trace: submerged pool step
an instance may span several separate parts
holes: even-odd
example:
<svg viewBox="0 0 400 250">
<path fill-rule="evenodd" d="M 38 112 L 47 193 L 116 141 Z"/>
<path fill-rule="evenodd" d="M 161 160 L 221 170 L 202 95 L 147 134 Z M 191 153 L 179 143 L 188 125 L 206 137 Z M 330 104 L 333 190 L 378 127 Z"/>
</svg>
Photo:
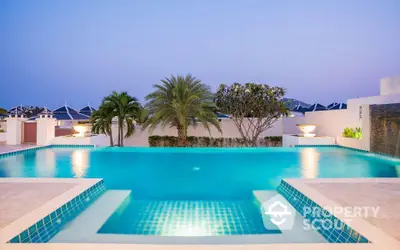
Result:
<svg viewBox="0 0 400 250">
<path fill-rule="evenodd" d="M 103 233 L 99 232 L 100 228 L 119 210 L 123 211 L 129 208 L 121 210 L 121 206 L 128 204 L 127 199 L 131 199 L 130 191 L 113 190 L 109 190 L 100 197 L 88 208 L 73 221 L 66 225 L 50 242 L 55 243 L 137 243 L 174 244 L 251 244 L 274 243 L 323 243 L 327 241 L 318 233 L 312 230 L 304 230 L 302 222 L 302 216 L 297 213 L 293 228 L 287 231 L 279 231 L 276 226 L 278 233 L 268 234 L 253 234 L 217 236 L 168 236 Z M 254 197 L 261 203 L 276 196 L 281 197 L 276 191 L 254 191 Z M 131 225 L 130 226 L 135 227 L 138 225 Z M 129 224 L 129 221 L 124 221 Z"/>
<path fill-rule="evenodd" d="M 100 228 L 114 212 L 126 198 L 130 195 L 131 191 L 129 190 L 108 190 L 100 197 L 89 207 L 84 211 L 75 219 L 64 227 L 58 234 L 53 237 L 50 241 L 52 243 L 82 242 L 86 242 L 86 240 L 91 239 L 97 232 Z"/>
<path fill-rule="evenodd" d="M 327 241 L 324 237 L 315 230 L 308 228 L 304 220 L 305 218 L 298 212 L 296 210 L 287 199 L 276 191 L 257 190 L 252 192 L 259 205 L 262 218 L 265 227 L 271 230 L 276 229 L 281 230 L 282 240 L 281 242 L 289 243 L 293 242 L 302 243 L 312 242 L 315 243 L 326 243 Z M 279 213 L 283 213 L 281 217 Z M 282 225 L 278 223 L 283 222 Z M 277 221 L 277 224 L 273 223 Z"/>
</svg>

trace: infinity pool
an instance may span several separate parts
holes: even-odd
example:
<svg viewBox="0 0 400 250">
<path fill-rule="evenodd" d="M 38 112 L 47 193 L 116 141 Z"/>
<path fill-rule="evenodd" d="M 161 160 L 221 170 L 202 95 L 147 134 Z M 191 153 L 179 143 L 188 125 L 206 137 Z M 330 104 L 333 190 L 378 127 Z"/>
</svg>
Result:
<svg viewBox="0 0 400 250">
<path fill-rule="evenodd" d="M 8 157 L 0 158 L 0 177 L 47 177 L 104 178 L 106 186 L 110 189 L 135 190 L 136 199 L 240 199 L 250 196 L 253 190 L 275 190 L 282 178 L 313 178 L 374 177 L 399 177 L 399 162 L 381 159 L 361 152 L 336 147 L 328 148 L 319 148 L 283 148 L 257 149 L 198 149 L 188 148 L 182 149 L 140 148 L 49 148 Z"/>
<path fill-rule="evenodd" d="M 300 221 L 295 232 L 282 234 L 279 229 L 273 230 L 265 228 L 259 206 L 253 192 L 262 190 L 268 196 L 272 197 L 277 194 L 276 189 L 283 178 L 340 178 L 363 177 L 398 177 L 400 172 L 400 160 L 337 147 L 283 148 L 259 148 L 251 149 L 235 148 L 229 149 L 211 148 L 126 148 L 48 148 L 0 158 L 0 177 L 103 178 L 108 191 L 84 212 L 66 226 L 59 228 L 60 233 L 45 241 L 60 242 L 139 242 L 143 243 L 143 239 L 124 237 L 129 235 L 182 236 L 271 235 L 263 240 L 252 239 L 252 243 L 279 242 L 325 242 L 324 238 L 316 232 L 306 232 L 302 230 Z"/>
</svg>

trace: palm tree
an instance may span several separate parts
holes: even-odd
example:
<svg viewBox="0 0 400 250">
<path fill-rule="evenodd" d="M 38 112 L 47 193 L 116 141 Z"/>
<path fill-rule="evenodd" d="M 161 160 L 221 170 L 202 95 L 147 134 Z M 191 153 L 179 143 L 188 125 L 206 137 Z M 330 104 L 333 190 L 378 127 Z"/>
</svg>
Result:
<svg viewBox="0 0 400 250">
<path fill-rule="evenodd" d="M 127 92 L 121 92 L 119 93 L 115 91 L 112 94 L 104 98 L 103 101 L 104 105 L 109 106 L 112 111 L 113 115 L 118 118 L 118 145 L 123 147 L 124 143 L 124 137 L 126 138 L 132 135 L 134 131 L 135 127 L 134 122 L 140 118 L 142 107 L 137 99 L 127 94 Z M 127 130 L 124 136 L 124 128 Z"/>
<path fill-rule="evenodd" d="M 112 130 L 112 120 L 114 116 L 112 107 L 108 106 L 103 103 L 102 103 L 99 108 L 98 110 L 94 111 L 93 112 L 91 116 L 92 130 L 93 133 L 100 134 L 105 134 L 109 136 L 110 138 L 110 146 L 114 146 Z"/>
<path fill-rule="evenodd" d="M 215 113 L 216 107 L 213 101 L 213 95 L 208 86 L 189 74 L 185 76 L 173 76 L 161 80 L 162 84 L 157 84 L 153 86 L 156 90 L 152 93 L 146 96 L 149 117 L 142 128 L 149 128 L 152 132 L 156 126 L 160 124 L 164 127 L 168 124 L 172 127 L 176 127 L 178 132 L 179 146 L 186 146 L 187 131 L 188 127 L 200 123 L 210 132 L 209 124 L 211 124 L 221 131 L 217 117 Z"/>
</svg>

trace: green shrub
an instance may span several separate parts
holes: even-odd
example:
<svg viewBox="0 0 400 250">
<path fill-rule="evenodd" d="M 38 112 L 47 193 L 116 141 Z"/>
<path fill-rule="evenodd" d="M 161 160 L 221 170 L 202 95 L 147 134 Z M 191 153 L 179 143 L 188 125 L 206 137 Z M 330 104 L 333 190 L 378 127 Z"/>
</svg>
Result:
<svg viewBox="0 0 400 250">
<path fill-rule="evenodd" d="M 201 137 L 187 136 L 187 147 L 247 147 L 243 138 L 221 138 L 205 137 Z M 149 136 L 148 140 L 150 147 L 179 147 L 178 141 L 178 137 L 172 136 L 161 136 L 156 135 L 152 136 Z M 260 140 L 259 143 L 260 146 L 275 147 L 282 145 L 282 137 L 278 136 L 274 136 L 272 137 L 266 137 Z"/>
<path fill-rule="evenodd" d="M 362 131 L 360 127 L 356 127 L 355 129 L 351 128 L 345 128 L 342 134 L 342 136 L 347 138 L 362 139 Z"/>
</svg>

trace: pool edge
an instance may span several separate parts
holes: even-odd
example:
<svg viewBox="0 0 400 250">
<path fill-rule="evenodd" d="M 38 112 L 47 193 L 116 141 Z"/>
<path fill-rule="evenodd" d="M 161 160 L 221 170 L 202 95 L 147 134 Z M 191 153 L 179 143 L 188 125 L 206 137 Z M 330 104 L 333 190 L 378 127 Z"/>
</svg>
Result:
<svg viewBox="0 0 400 250">
<path fill-rule="evenodd" d="M 334 179 L 330 178 L 322 178 L 320 179 L 283 179 L 279 188 L 282 184 L 289 186 L 293 189 L 292 192 L 297 192 L 297 197 L 301 196 L 301 199 L 310 200 L 311 204 L 314 204 L 321 208 L 326 207 L 341 207 L 341 205 L 329 199 L 315 189 L 306 184 L 309 183 L 335 183 L 339 184 L 351 181 L 362 183 L 374 181 L 374 182 L 385 181 L 387 182 L 396 181 L 397 178 L 341 178 Z M 349 226 L 349 228 L 358 234 L 364 237 L 372 244 L 377 244 L 386 248 L 392 247 L 396 248 L 400 247 L 400 243 L 395 239 L 377 227 L 360 217 L 353 218 L 348 222 L 345 223 L 342 221 L 346 221 L 346 217 L 342 214 L 329 213 L 327 210 L 323 209 L 325 211 Z M 292 203 L 291 199 L 295 196 L 294 194 L 290 195 L 293 197 L 288 199 L 287 195 L 283 194 L 278 187 L 278 192 L 282 194 L 287 199 Z M 361 245 L 371 245 L 369 244 L 358 244 Z"/>
<path fill-rule="evenodd" d="M 83 200 L 92 195 L 95 190 L 97 191 L 99 187 L 104 188 L 104 184 L 103 179 L 93 178 L 78 179 L 68 178 L 0 178 L 0 182 L 5 183 L 56 183 L 75 183 L 77 185 L 43 204 L 43 205 L 24 215 L 4 227 L 5 228 L 0 229 L 0 245 L 8 242 L 26 232 L 29 234 L 29 230 L 34 226 L 36 227 L 38 223 L 48 217 L 52 222 L 54 216 L 58 217 L 67 207 L 71 207 L 76 204 L 77 204 L 78 200 Z"/>
</svg>

